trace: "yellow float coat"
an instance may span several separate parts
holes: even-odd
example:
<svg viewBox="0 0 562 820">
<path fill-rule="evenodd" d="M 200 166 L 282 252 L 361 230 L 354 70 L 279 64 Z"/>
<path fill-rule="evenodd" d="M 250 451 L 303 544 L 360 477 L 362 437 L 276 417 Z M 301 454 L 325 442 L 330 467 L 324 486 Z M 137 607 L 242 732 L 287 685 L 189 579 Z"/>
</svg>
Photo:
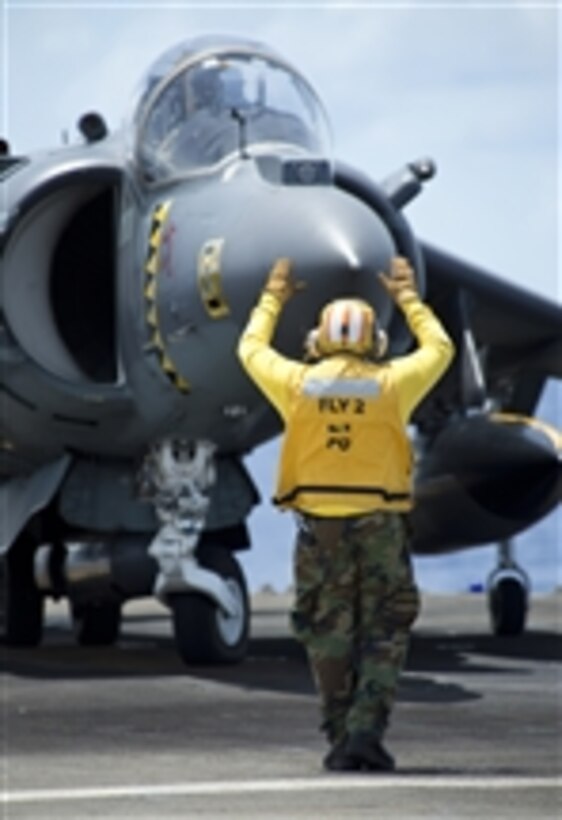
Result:
<svg viewBox="0 0 562 820">
<path fill-rule="evenodd" d="M 411 413 L 444 373 L 453 356 L 452 342 L 432 311 L 416 297 L 400 303 L 406 320 L 419 346 L 414 352 L 385 363 L 377 364 L 350 354 L 336 354 L 313 364 L 305 364 L 286 358 L 270 346 L 281 309 L 279 300 L 265 292 L 253 312 L 240 340 L 238 352 L 245 369 L 280 414 L 285 426 L 275 500 L 281 507 L 290 507 L 313 515 L 342 517 L 362 514 L 379 509 L 408 510 L 412 504 L 412 458 L 406 428 Z"/>
</svg>

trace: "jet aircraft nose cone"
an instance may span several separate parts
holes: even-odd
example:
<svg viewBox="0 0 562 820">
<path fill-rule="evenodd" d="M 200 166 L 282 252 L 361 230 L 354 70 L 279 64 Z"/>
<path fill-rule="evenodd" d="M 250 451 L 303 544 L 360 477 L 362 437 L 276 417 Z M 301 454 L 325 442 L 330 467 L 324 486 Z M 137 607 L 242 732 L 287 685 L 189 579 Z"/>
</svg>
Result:
<svg viewBox="0 0 562 820">
<path fill-rule="evenodd" d="M 147 291 L 154 299 L 151 314 L 165 349 L 164 363 L 191 383 L 208 381 L 205 366 L 216 347 L 227 345 L 234 353 L 237 340 L 266 282 L 269 271 L 278 258 L 289 257 L 294 277 L 306 286 L 284 311 L 275 340 L 276 346 L 287 355 L 301 358 L 304 336 L 316 324 L 320 311 L 327 302 L 345 295 L 364 298 L 374 307 L 382 325 L 387 322 L 392 311 L 388 297 L 378 279 L 377 271 L 388 270 L 394 246 L 390 233 L 381 219 L 363 203 L 332 186 L 253 186 L 247 188 L 247 196 L 243 196 L 244 189 L 222 186 L 198 202 L 198 211 L 193 211 L 192 197 L 174 201 L 162 232 L 161 269 L 156 276 L 157 286 Z M 197 354 L 197 345 L 206 345 L 208 356 Z"/>
<path fill-rule="evenodd" d="M 389 268 L 390 259 L 395 252 L 394 242 L 385 224 L 375 213 L 357 200 L 334 188 L 321 187 L 295 191 L 285 190 L 251 214 L 246 214 L 239 219 L 237 225 L 241 241 L 224 243 L 225 280 L 236 277 L 238 284 L 237 293 L 233 299 L 241 316 L 246 316 L 257 299 L 276 257 L 291 258 L 295 278 L 304 281 L 306 288 L 300 296 L 298 303 L 289 308 L 301 323 L 310 327 L 315 324 L 321 308 L 332 299 L 348 296 L 364 298 L 373 305 L 383 325 L 387 322 L 392 311 L 388 298 L 378 279 L 378 272 Z"/>
</svg>

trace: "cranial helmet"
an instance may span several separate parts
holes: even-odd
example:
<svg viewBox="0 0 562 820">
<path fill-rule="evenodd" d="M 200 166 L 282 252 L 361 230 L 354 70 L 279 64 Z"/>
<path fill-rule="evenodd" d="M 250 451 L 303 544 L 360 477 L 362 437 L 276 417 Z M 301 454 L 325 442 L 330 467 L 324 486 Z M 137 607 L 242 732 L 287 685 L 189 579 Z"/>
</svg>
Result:
<svg viewBox="0 0 562 820">
<path fill-rule="evenodd" d="M 370 354 L 377 358 L 383 355 L 386 350 L 387 342 L 386 334 L 377 328 L 375 313 L 369 304 L 359 299 L 339 299 L 326 305 L 322 311 L 318 327 L 310 333 L 307 342 L 308 353 L 312 357 L 319 357 L 336 353 L 345 352 L 363 356 Z"/>
</svg>

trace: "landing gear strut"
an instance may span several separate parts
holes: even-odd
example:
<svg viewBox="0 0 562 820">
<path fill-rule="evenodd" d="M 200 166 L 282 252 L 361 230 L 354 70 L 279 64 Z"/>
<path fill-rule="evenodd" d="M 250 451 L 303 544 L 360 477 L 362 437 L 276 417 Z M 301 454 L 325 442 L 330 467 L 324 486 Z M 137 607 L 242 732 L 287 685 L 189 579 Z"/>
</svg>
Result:
<svg viewBox="0 0 562 820">
<path fill-rule="evenodd" d="M 186 663 L 232 663 L 242 660 L 247 650 L 250 610 L 245 581 L 241 569 L 229 550 L 217 546 L 197 547 L 204 527 L 209 504 L 210 491 L 215 479 L 214 446 L 206 441 L 165 440 L 153 448 L 143 471 L 161 526 L 148 551 L 157 561 L 159 568 L 154 590 L 155 595 L 172 610 L 175 638 L 179 654 Z"/>
<path fill-rule="evenodd" d="M 530 588 L 529 578 L 514 560 L 512 542 L 508 540 L 498 544 L 498 567 L 493 571 L 488 580 L 489 608 L 492 628 L 495 635 L 502 636 L 515 636 L 523 633 L 525 626 L 528 607 L 528 600 Z"/>
</svg>

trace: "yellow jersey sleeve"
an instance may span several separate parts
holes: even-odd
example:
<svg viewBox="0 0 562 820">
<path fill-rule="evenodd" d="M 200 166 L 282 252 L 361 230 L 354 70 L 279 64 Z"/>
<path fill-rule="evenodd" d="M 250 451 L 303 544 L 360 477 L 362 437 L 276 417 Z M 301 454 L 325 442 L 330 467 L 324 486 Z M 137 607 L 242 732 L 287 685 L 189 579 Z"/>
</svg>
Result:
<svg viewBox="0 0 562 820">
<path fill-rule="evenodd" d="M 286 422 L 292 394 L 291 386 L 302 374 L 306 366 L 283 356 L 272 348 L 271 343 L 281 312 L 281 304 L 272 294 L 263 293 L 257 305 L 252 312 L 238 344 L 238 356 L 247 373 L 277 410 L 283 420 Z"/>
<path fill-rule="evenodd" d="M 454 345 L 444 328 L 431 309 L 418 298 L 411 298 L 401 304 L 407 323 L 419 346 L 413 353 L 394 359 L 390 363 L 393 381 L 398 392 L 399 410 L 403 423 L 407 423 L 413 410 L 437 383 L 448 367 L 454 356 Z"/>
</svg>

